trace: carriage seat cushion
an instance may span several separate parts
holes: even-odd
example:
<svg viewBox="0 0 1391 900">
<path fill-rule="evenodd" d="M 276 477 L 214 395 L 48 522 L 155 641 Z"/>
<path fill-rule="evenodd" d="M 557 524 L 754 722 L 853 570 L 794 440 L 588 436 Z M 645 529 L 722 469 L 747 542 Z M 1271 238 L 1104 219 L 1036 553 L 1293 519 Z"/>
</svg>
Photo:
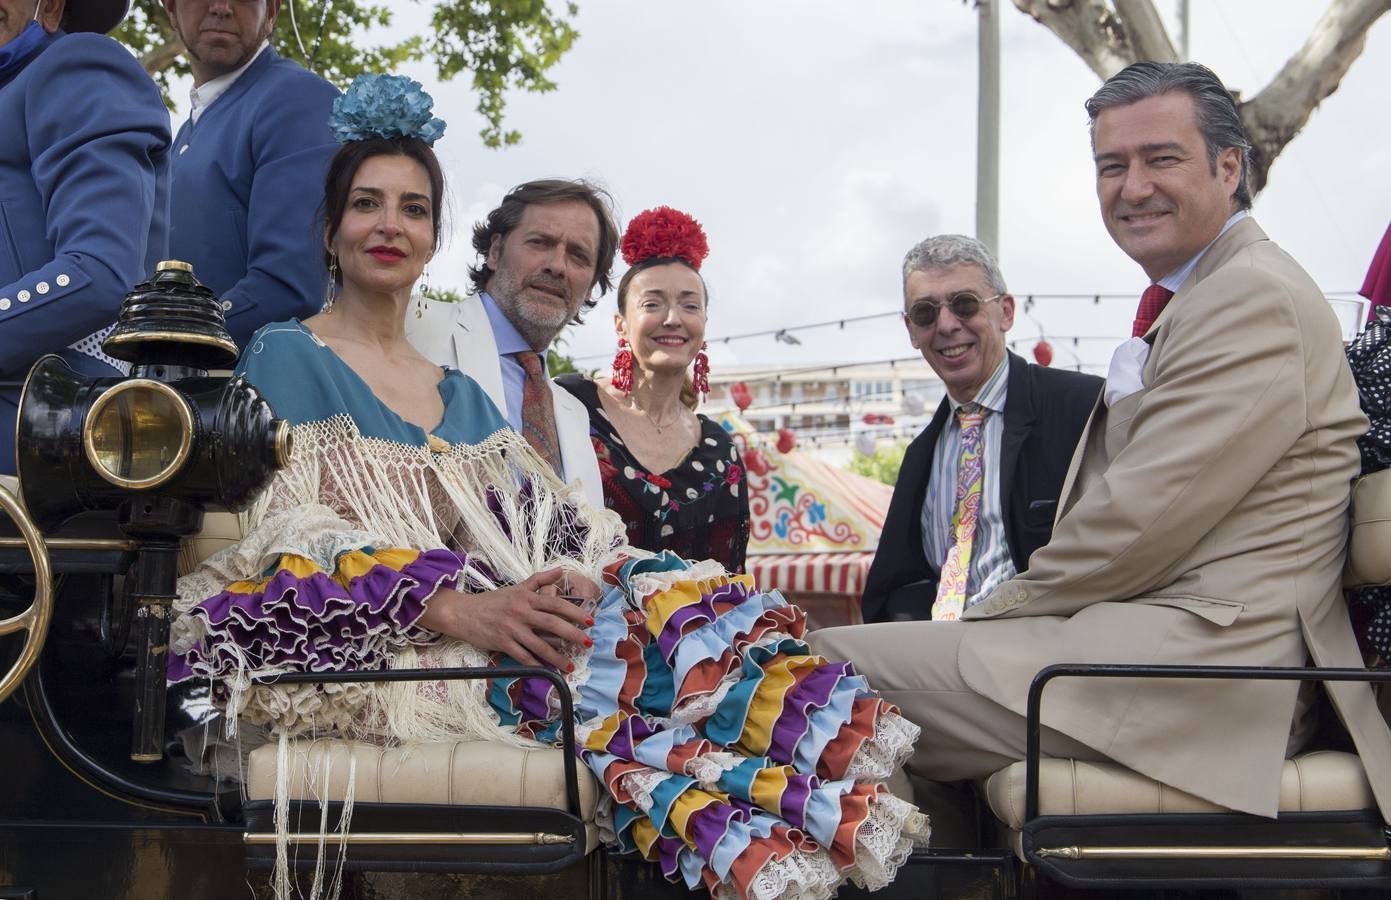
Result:
<svg viewBox="0 0 1391 900">
<path fill-rule="evenodd" d="M 354 801 L 361 802 L 545 807 L 566 809 L 563 749 L 548 747 L 523 748 L 490 741 L 429 742 L 386 748 L 374 744 L 336 739 L 291 741 L 289 752 L 289 799 L 318 801 L 326 795 L 320 783 L 325 761 L 329 762 L 328 800 L 342 801 L 346 791 L 350 760 L 355 758 Z M 252 750 L 247 764 L 246 787 L 249 800 L 273 800 L 279 747 L 274 742 Z M 583 764 L 578 764 L 581 811 L 586 822 L 593 820 L 598 794 L 595 780 Z"/>
<path fill-rule="evenodd" d="M 1347 561 L 1344 574 L 1344 587 L 1391 584 L 1391 468 L 1361 477 L 1354 485 L 1352 503 L 1352 519 Z"/>
<path fill-rule="evenodd" d="M 1114 763 L 1077 761 L 1068 759 L 1043 759 L 1040 763 L 1040 813 L 1044 815 L 1088 815 L 1227 812 L 1225 808 L 1177 790 Z M 1280 812 L 1346 811 L 1372 808 L 1376 805 L 1359 757 L 1351 753 L 1316 750 L 1285 761 L 1278 808 Z M 993 774 L 986 783 L 987 800 L 994 815 L 1012 830 L 1021 829 L 1024 819 L 1025 793 L 1025 763 L 1020 761 Z"/>
</svg>

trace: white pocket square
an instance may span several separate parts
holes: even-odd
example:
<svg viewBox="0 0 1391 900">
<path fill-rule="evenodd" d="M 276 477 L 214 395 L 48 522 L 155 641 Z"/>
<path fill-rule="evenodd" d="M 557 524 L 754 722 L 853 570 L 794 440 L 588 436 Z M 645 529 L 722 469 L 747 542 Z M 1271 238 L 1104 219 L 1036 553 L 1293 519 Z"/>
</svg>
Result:
<svg viewBox="0 0 1391 900">
<path fill-rule="evenodd" d="M 1142 389 L 1144 385 L 1142 378 L 1143 369 L 1149 355 L 1150 344 L 1141 338 L 1133 338 L 1118 346 L 1113 355 L 1106 379 L 1103 399 L 1108 407 L 1114 406 L 1118 401 Z"/>
</svg>

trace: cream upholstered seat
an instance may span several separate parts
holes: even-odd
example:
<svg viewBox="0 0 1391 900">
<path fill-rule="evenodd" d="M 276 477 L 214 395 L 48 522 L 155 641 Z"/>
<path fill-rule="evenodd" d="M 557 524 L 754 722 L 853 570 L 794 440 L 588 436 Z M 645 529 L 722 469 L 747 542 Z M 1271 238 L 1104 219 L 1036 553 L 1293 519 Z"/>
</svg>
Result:
<svg viewBox="0 0 1391 900">
<path fill-rule="evenodd" d="M 1042 759 L 1039 767 L 1039 815 L 1115 815 L 1177 813 L 1221 813 L 1229 810 L 1170 787 L 1114 763 L 1077 761 L 1068 759 Z M 1374 804 L 1370 786 L 1357 755 L 1335 751 L 1315 751 L 1286 760 L 1282 776 L 1279 803 L 1279 812 L 1322 812 L 1370 809 Z M 1024 823 L 1025 793 L 1025 763 L 1020 761 L 994 774 L 986 782 L 986 797 L 993 814 L 1010 829 L 1017 831 Z"/>
<path fill-rule="evenodd" d="M 1344 574 L 1344 587 L 1391 584 L 1391 468 L 1364 476 L 1357 481 L 1353 491 L 1351 525 L 1348 550 L 1348 559 Z"/>
<path fill-rule="evenodd" d="M 0 475 L 0 487 L 5 489 L 15 496 L 19 495 L 18 479 L 14 476 Z"/>
<path fill-rule="evenodd" d="M 563 749 L 548 747 L 523 748 L 492 741 L 431 742 L 386 748 L 367 743 L 333 739 L 292 741 L 289 752 L 288 799 L 308 801 L 342 801 L 346 795 L 350 759 L 357 760 L 353 791 L 355 803 L 430 804 L 525 807 L 566 809 Z M 246 776 L 247 798 L 252 801 L 273 799 L 277 772 L 278 749 L 274 742 L 250 752 Z M 596 781 L 582 763 L 578 768 L 581 815 L 588 835 L 587 850 L 593 850 L 597 837 L 594 819 L 598 796 Z M 326 765 L 330 778 L 326 787 L 319 783 Z"/>
</svg>

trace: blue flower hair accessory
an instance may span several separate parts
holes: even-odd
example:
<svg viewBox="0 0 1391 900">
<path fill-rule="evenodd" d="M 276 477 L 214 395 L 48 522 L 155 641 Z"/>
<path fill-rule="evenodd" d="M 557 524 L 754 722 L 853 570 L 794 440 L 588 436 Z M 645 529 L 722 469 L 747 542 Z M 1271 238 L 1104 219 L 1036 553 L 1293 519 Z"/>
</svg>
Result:
<svg viewBox="0 0 1391 900">
<path fill-rule="evenodd" d="M 446 122 L 432 115 L 432 99 L 419 82 L 402 75 L 363 74 L 356 77 L 346 92 L 334 101 L 329 124 L 336 140 L 341 143 L 379 137 L 389 139 L 416 138 L 431 146 L 445 132 Z"/>
</svg>

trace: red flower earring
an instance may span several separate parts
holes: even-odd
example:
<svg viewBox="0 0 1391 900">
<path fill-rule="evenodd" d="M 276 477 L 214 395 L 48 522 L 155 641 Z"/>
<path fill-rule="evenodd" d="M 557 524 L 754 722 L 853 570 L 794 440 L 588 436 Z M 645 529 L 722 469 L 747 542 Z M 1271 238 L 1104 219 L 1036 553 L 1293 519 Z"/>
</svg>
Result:
<svg viewBox="0 0 1391 900">
<path fill-rule="evenodd" d="M 702 403 L 709 394 L 709 362 L 706 350 L 708 345 L 703 340 L 701 348 L 696 357 L 694 364 L 693 383 L 694 389 Z"/>
<path fill-rule="evenodd" d="M 611 383 L 614 388 L 623 392 L 625 396 L 630 395 L 632 387 L 633 356 L 629 344 L 625 338 L 620 337 L 618 341 L 618 348 L 613 361 Z"/>
</svg>

